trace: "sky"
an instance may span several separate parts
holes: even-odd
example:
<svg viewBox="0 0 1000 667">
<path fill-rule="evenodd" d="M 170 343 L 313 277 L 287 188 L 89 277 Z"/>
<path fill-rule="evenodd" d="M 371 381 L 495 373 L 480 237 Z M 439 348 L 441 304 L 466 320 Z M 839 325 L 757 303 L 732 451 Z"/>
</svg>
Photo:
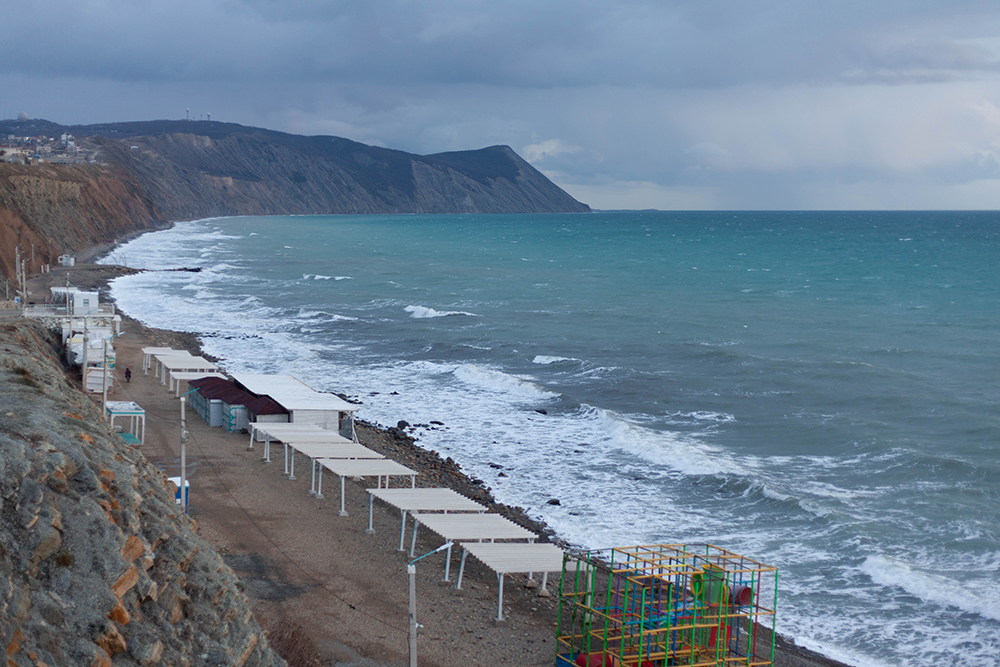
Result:
<svg viewBox="0 0 1000 667">
<path fill-rule="evenodd" d="M 23 113 L 66 125 L 179 118 L 212 119 L 308 135 L 332 135 L 420 154 L 507 144 L 576 198 L 598 209 L 1000 209 L 1000 2 L 889 0 L 359 0 L 10 0 L 4 2 L 0 46 L 0 118 Z"/>
</svg>

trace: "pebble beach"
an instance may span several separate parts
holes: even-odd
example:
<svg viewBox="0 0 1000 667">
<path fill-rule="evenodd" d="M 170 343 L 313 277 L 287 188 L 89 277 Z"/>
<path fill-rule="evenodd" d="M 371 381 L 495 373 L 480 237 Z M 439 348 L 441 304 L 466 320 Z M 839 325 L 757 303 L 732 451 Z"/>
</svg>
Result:
<svg viewBox="0 0 1000 667">
<path fill-rule="evenodd" d="M 197 522 L 200 535 L 210 541 L 240 577 L 276 650 L 293 664 L 364 665 L 403 665 L 408 659 L 406 555 L 398 551 L 399 512 L 375 503 L 375 535 L 364 534 L 368 524 L 365 484 L 349 481 L 345 487 L 348 517 L 339 517 L 335 492 L 320 501 L 308 494 L 308 476 L 290 482 L 282 473 L 281 462 L 263 463 L 259 448 L 247 450 L 247 436 L 213 428 L 189 411 L 188 477 L 192 486 L 189 515 Z M 434 554 L 419 563 L 417 581 L 420 664 L 445 667 L 474 664 L 549 665 L 555 660 L 556 597 L 539 597 L 537 588 L 527 588 L 525 577 L 506 577 L 503 623 L 496 623 L 497 576 L 473 559 L 469 559 L 462 591 L 454 589 L 454 566 L 450 585 L 442 582 L 444 554 Z M 143 326 L 123 313 L 123 335 L 116 342 L 119 369 L 131 368 L 131 382 L 120 384 L 113 400 L 134 400 L 147 410 L 147 434 L 140 452 L 167 476 L 179 476 L 179 402 L 158 380 L 141 372 L 142 347 L 167 346 L 200 353 L 196 336 Z M 519 509 L 496 503 L 482 483 L 465 475 L 455 463 L 421 447 L 400 429 L 385 429 L 361 422 L 357 428 L 361 443 L 420 472 L 417 486 L 448 486 L 538 533 L 542 540 L 560 541 L 557 535 Z M 113 265 L 78 265 L 72 269 L 72 284 L 83 289 L 102 289 L 109 280 L 131 270 Z M 840 664 L 777 637 L 775 665 L 803 666 Z M 422 554 L 439 547 L 443 541 L 428 531 L 420 532 L 415 553 Z M 34 294 L 66 281 L 59 269 L 34 282 Z"/>
</svg>

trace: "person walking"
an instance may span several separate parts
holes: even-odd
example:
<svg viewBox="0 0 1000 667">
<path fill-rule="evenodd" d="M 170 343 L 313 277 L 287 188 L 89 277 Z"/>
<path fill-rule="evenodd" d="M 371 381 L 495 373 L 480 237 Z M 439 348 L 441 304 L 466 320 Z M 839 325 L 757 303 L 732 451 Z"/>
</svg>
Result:
<svg viewBox="0 0 1000 667">
<path fill-rule="evenodd" d="M 126 368 L 125 371 L 124 375 L 127 383 L 131 382 L 130 381 L 131 376 L 131 372 L 129 368 Z"/>
</svg>

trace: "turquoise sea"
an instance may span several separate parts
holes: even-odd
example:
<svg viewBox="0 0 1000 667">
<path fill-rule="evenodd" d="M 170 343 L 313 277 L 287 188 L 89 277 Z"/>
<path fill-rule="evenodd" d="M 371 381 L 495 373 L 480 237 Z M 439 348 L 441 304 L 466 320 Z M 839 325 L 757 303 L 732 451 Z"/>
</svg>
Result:
<svg viewBox="0 0 1000 667">
<path fill-rule="evenodd" d="M 443 422 L 443 427 L 417 429 L 420 444 L 457 460 L 466 472 L 484 480 L 500 501 L 525 507 L 573 544 L 589 547 L 707 541 L 780 568 L 778 628 L 798 642 L 855 665 L 998 665 L 1000 649 L 1000 213 L 738 213 L 599 212 L 573 215 L 255 217 L 190 221 L 132 240 L 105 260 L 150 269 L 201 267 L 199 273 L 153 271 L 117 279 L 111 289 L 121 308 L 150 326 L 196 332 L 231 371 L 291 372 L 317 389 L 347 393 L 365 401 L 360 417 L 383 424 Z"/>
</svg>

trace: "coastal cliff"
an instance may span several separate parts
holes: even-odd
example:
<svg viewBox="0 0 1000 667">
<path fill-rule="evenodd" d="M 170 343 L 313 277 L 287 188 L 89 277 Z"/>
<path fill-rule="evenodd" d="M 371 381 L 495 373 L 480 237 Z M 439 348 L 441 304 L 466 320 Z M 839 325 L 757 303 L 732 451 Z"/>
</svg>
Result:
<svg viewBox="0 0 1000 667">
<path fill-rule="evenodd" d="M 39 324 L 24 321 L 0 326 L 0 517 L 0 629 L 8 666 L 131 665 L 285 665 L 269 646 L 237 578 L 215 550 L 195 533 L 196 525 L 173 504 L 174 487 L 143 455 L 108 430 L 95 405 L 67 380 L 56 356 L 59 339 Z"/>
<path fill-rule="evenodd" d="M 21 244 L 21 258 L 30 260 L 33 252 L 35 261 L 29 272 L 37 271 L 40 265 L 54 262 L 60 254 L 72 254 L 127 235 L 164 226 L 166 221 L 142 186 L 125 171 L 111 166 L 91 164 L 72 166 L 43 164 L 31 165 L 0 164 L 0 275 L 14 277 L 15 246 Z"/>
<path fill-rule="evenodd" d="M 307 137 L 224 124 L 197 122 L 182 122 L 134 128 L 147 133 L 120 139 L 95 134 L 80 141 L 94 149 L 98 160 L 119 165 L 143 185 L 167 219 L 183 219 L 227 215 L 310 214 L 403 214 L 584 212 L 590 209 L 572 198 L 506 146 L 495 146 L 478 150 L 418 156 L 335 137 Z"/>
<path fill-rule="evenodd" d="M 506 146 L 420 156 L 330 136 L 308 137 L 219 122 L 155 121 L 66 127 L 42 120 L 0 121 L 0 134 L 18 137 L 74 137 L 73 149 L 90 158 L 90 164 L 0 164 L 0 275 L 14 277 L 14 247 L 20 243 L 23 253 L 35 252 L 30 272 L 64 254 L 72 254 L 180 220 L 217 216 L 313 214 L 406 214 L 581 212 L 590 211 Z"/>
</svg>

